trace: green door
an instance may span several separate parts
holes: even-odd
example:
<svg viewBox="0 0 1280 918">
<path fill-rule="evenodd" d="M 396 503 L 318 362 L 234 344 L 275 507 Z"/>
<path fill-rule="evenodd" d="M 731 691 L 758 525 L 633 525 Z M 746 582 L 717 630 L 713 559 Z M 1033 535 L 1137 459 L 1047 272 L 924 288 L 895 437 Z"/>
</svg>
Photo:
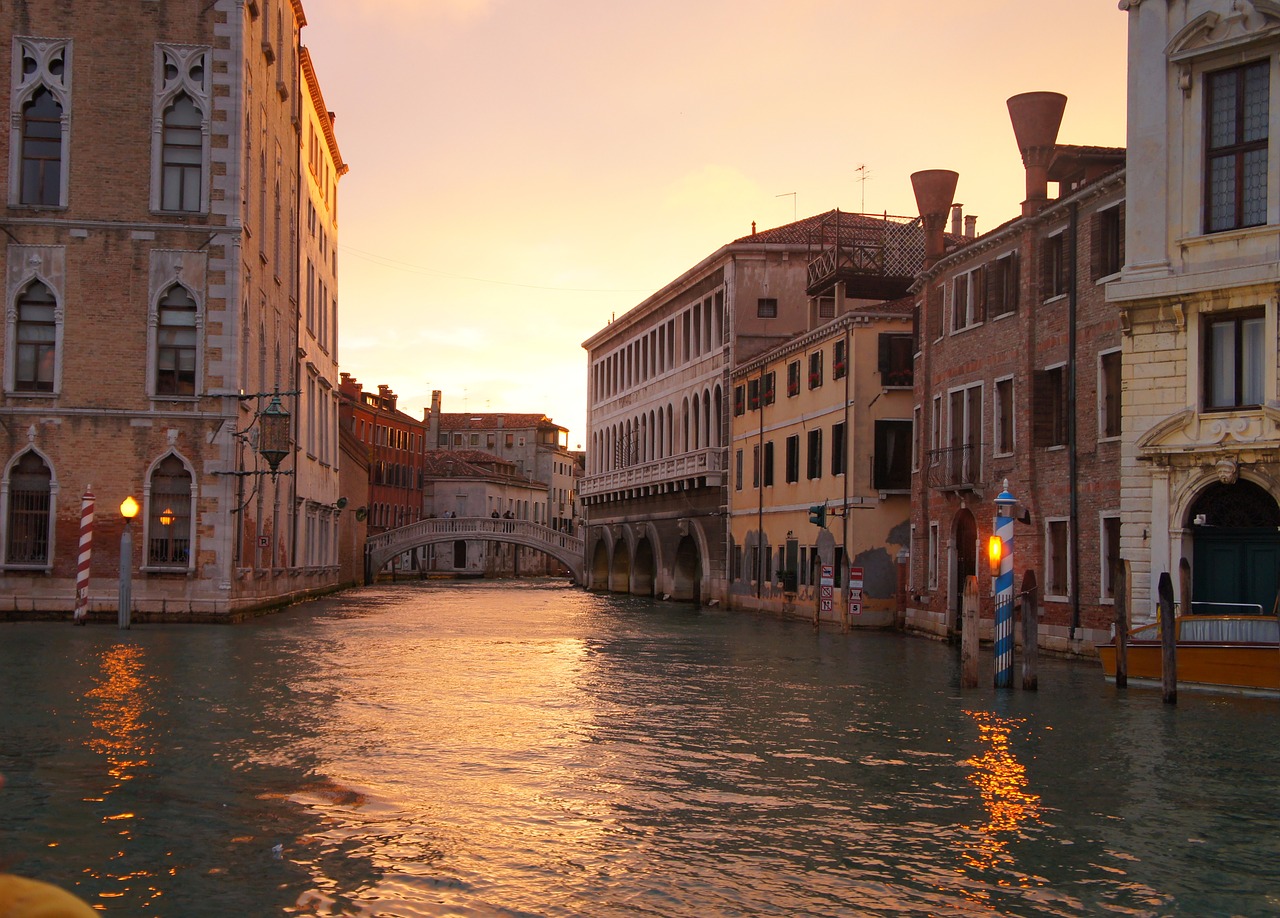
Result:
<svg viewBox="0 0 1280 918">
<path fill-rule="evenodd" d="M 1280 583 L 1280 533 L 1263 529 L 1216 529 L 1202 528 L 1197 530 L 1194 540 L 1193 599 L 1194 603 L 1228 603 L 1257 604 L 1266 615 L 1273 612 Z M 1216 609 L 1211 606 L 1197 606 L 1196 611 L 1206 614 L 1246 610 Z"/>
</svg>

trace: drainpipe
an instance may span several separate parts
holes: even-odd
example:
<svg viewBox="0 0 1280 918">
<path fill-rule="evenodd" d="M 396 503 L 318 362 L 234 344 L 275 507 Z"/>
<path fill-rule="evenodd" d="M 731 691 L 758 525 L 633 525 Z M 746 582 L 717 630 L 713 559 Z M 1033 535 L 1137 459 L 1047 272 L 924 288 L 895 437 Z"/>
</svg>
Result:
<svg viewBox="0 0 1280 918">
<path fill-rule="evenodd" d="M 1078 368 L 1077 363 L 1077 336 L 1078 276 L 1077 257 L 1078 235 L 1078 204 L 1074 201 L 1069 205 L 1068 256 L 1069 260 L 1068 293 L 1068 389 L 1067 404 L 1070 511 L 1072 606 L 1069 639 L 1074 641 L 1080 625 L 1081 606 L 1080 601 L 1079 523 L 1078 450 L 1077 393 Z"/>
<path fill-rule="evenodd" d="M 763 527 L 764 453 L 763 449 L 764 419 L 764 382 L 765 372 L 763 364 L 760 369 L 757 394 L 759 400 L 758 409 L 759 417 L 758 452 L 756 464 L 756 475 L 758 498 L 757 545 L 757 584 L 756 595 L 758 600 L 762 600 L 762 585 L 767 562 L 763 548 Z"/>
<path fill-rule="evenodd" d="M 842 524 L 842 547 L 846 571 L 851 562 L 848 544 L 849 488 L 852 471 L 848 446 L 851 438 L 849 429 L 850 415 L 851 381 L 853 366 L 853 356 L 851 352 L 851 333 L 849 321 L 846 316 L 845 325 L 845 373 L 843 423 L 844 427 L 844 441 L 842 451 L 844 471 L 843 477 Z M 848 578 L 844 577 L 844 621 L 847 627 L 849 621 Z"/>
</svg>

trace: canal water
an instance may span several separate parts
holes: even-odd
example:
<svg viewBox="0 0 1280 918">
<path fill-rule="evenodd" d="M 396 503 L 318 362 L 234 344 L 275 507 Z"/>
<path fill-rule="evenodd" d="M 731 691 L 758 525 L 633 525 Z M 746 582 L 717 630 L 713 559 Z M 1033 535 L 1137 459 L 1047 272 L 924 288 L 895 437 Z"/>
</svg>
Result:
<svg viewBox="0 0 1280 918">
<path fill-rule="evenodd" d="M 960 691 L 955 648 L 894 634 L 841 634 L 800 623 L 630 598 L 592 595 L 547 582 L 414 583 L 355 591 L 239 626 L 93 626 L 41 623 L 0 624 L 0 869 L 55 881 L 107 913 L 124 915 L 607 916 L 990 915 L 1256 915 L 1280 913 L 1280 701 L 1181 693 L 1177 707 L 1164 706 L 1157 691 L 1107 687 L 1095 663 L 1042 660 L 1039 692 L 976 690 Z"/>
</svg>

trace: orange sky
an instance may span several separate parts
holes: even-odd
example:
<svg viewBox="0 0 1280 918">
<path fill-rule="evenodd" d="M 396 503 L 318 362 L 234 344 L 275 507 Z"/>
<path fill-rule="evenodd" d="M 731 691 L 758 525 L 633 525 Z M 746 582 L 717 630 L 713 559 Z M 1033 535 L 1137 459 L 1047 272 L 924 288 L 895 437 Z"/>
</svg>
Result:
<svg viewBox="0 0 1280 918">
<path fill-rule="evenodd" d="M 961 173 L 956 198 L 984 232 L 1018 214 L 1024 175 L 1004 102 L 1019 91 L 1054 90 L 1069 96 L 1061 142 L 1123 146 L 1126 15 L 1110 0 L 608 0 L 303 0 L 309 24 L 304 31 L 350 172 L 340 183 L 340 363 L 368 388 L 391 384 L 403 409 L 420 417 L 433 389 L 443 390 L 444 411 L 544 412 L 569 429 L 571 448 L 585 442 L 586 370 L 582 341 L 733 238 L 837 207 L 916 215 L 910 172 L 944 167 Z"/>
</svg>

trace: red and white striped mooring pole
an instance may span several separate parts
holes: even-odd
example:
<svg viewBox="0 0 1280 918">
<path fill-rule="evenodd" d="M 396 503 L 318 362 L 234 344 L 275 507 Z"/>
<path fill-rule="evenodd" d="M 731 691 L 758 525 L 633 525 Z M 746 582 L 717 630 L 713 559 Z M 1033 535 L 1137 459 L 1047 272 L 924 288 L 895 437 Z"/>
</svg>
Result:
<svg viewBox="0 0 1280 918">
<path fill-rule="evenodd" d="M 94 520 L 94 495 L 88 485 L 82 499 L 82 506 L 76 586 L 76 596 L 74 618 L 76 624 L 86 624 L 89 601 L 90 564 L 92 552 L 92 540 Z"/>
</svg>

